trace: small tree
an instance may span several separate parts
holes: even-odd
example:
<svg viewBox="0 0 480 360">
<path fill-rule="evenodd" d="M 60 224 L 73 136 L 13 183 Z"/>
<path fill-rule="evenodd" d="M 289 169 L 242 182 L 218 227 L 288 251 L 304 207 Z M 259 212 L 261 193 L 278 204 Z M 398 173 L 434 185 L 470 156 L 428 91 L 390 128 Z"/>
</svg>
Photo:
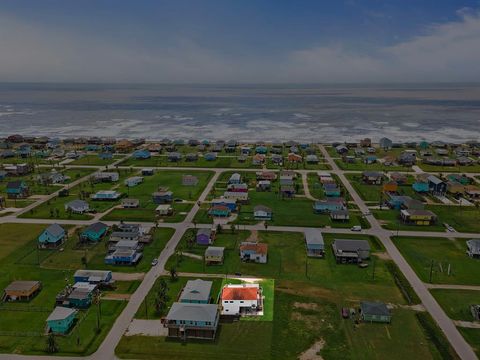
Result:
<svg viewBox="0 0 480 360">
<path fill-rule="evenodd" d="M 177 278 L 177 272 L 175 267 L 173 266 L 169 269 L 171 281 L 175 281 Z"/>
<path fill-rule="evenodd" d="M 46 352 L 49 353 L 54 353 L 58 352 L 58 347 L 54 333 L 50 333 L 47 338 L 46 343 Z"/>
<path fill-rule="evenodd" d="M 232 223 L 230 226 L 231 233 L 234 234 L 235 232 L 236 227 L 235 224 Z"/>
</svg>

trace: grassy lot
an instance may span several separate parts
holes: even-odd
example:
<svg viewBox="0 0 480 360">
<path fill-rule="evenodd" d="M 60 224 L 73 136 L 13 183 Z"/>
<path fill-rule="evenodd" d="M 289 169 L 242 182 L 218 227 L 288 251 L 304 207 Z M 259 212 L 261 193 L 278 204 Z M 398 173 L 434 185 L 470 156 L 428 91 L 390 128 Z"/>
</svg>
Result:
<svg viewBox="0 0 480 360">
<path fill-rule="evenodd" d="M 126 156 L 124 155 L 114 155 L 112 159 L 102 159 L 97 155 L 90 154 L 84 156 L 69 163 L 67 164 L 72 165 L 83 165 L 102 166 L 109 165 L 122 158 Z"/>
<path fill-rule="evenodd" d="M 340 169 L 350 171 L 363 171 L 367 170 L 374 171 L 401 171 L 408 172 L 412 171 L 411 167 L 407 166 L 398 165 L 394 166 L 386 166 L 383 164 L 378 162 L 371 164 L 364 164 L 361 159 L 357 159 L 357 162 L 353 163 L 347 163 L 340 159 L 336 159 L 334 160 Z"/>
<path fill-rule="evenodd" d="M 427 172 L 450 173 L 476 173 L 480 172 L 480 165 L 462 166 L 439 166 L 420 163 L 418 165 L 423 171 Z"/>
<path fill-rule="evenodd" d="M 246 275 L 282 280 L 311 282 L 317 285 L 337 291 L 346 291 L 344 295 L 354 298 L 360 295 L 375 298 L 375 293 L 381 293 L 392 302 L 401 302 L 400 294 L 394 285 L 392 278 L 383 261 L 375 259 L 375 280 L 372 280 L 373 268 L 361 269 L 355 266 L 337 265 L 330 251 L 330 245 L 334 238 L 332 234 L 323 234 L 326 242 L 327 256 L 325 260 L 306 258 L 304 242 L 302 233 L 270 232 L 258 232 L 259 240 L 269 245 L 268 264 L 245 263 L 241 261 L 238 255 L 238 246 L 251 234 L 247 231 L 238 231 L 233 235 L 229 230 L 217 235 L 215 246 L 225 246 L 225 260 L 223 265 L 205 266 L 203 261 L 175 254 L 167 261 L 166 269 L 174 267 L 180 272 L 190 272 L 224 274 L 240 273 Z M 194 233 L 193 228 L 183 237 L 177 249 L 197 255 L 203 256 L 206 247 L 194 244 L 190 249 L 186 239 Z M 382 251 L 380 244 L 373 238 L 364 235 L 340 235 L 336 238 L 345 238 L 366 239 L 370 241 L 374 251 Z"/>
<path fill-rule="evenodd" d="M 321 340 L 326 342 L 320 354 L 326 359 L 356 359 L 361 352 L 367 358 L 385 358 L 402 359 L 406 357 L 427 359 L 439 358 L 438 352 L 429 341 L 416 319 L 413 310 L 393 309 L 394 322 L 390 325 L 370 324 L 355 325 L 353 321 L 340 319 L 341 306 L 358 306 L 358 301 L 363 299 L 380 300 L 403 305 L 404 300 L 384 262 L 375 256 L 375 273 L 372 262 L 366 270 L 353 265 L 337 265 L 329 249 L 335 235 L 325 234 L 327 254 L 325 259 L 306 259 L 303 237 L 301 233 L 259 232 L 259 240 L 269 244 L 268 264 L 241 263 L 238 256 L 238 244 L 249 236 L 249 232 L 239 231 L 233 234 L 226 231 L 218 235 L 214 245 L 226 247 L 224 266 L 204 266 L 203 261 L 184 256 L 173 255 L 169 260 L 166 267 L 175 266 L 177 271 L 216 273 L 218 274 L 240 272 L 244 275 L 251 275 L 275 280 L 273 321 L 241 321 L 230 324 L 221 324 L 215 342 L 190 341 L 183 343 L 165 338 L 138 337 L 123 337 L 116 350 L 117 355 L 124 358 L 193 359 L 223 359 L 227 356 L 232 359 L 295 359 L 315 342 Z M 189 230 L 181 241 L 178 249 L 197 255 L 203 255 L 205 247 L 194 244 L 190 249 L 186 240 L 195 230 Z M 374 253 L 383 250 L 377 239 L 349 233 L 340 237 L 366 239 L 370 241 Z M 178 293 L 186 280 L 181 279 L 171 284 L 169 289 L 174 295 Z M 137 316 L 146 318 L 144 304 Z M 247 345 L 249 349 L 247 357 L 244 350 Z M 406 348 L 405 343 L 412 344 Z"/>
<path fill-rule="evenodd" d="M 0 306 L 0 353 L 13 353 L 45 355 L 46 339 L 43 335 L 46 319 L 53 308 L 55 295 L 64 288 L 66 281 L 72 281 L 73 270 L 61 271 L 43 268 L 37 264 L 37 259 L 35 248 L 36 238 L 45 225 L 0 224 L 0 245 L 2 249 L 0 256 L 0 289 L 4 288 L 13 280 L 40 280 L 43 286 L 41 292 L 28 303 L 7 303 Z M 86 355 L 92 353 L 96 349 L 110 329 L 115 319 L 126 304 L 119 301 L 102 301 L 101 331 L 98 335 L 92 330 L 96 325 L 96 311 L 91 309 L 87 311 L 82 311 L 80 315 L 83 320 L 77 324 L 69 336 L 56 338 L 60 351 L 59 355 Z M 41 262 L 53 254 L 41 251 L 38 256 Z M 76 344 L 79 337 L 80 343 Z"/>
<path fill-rule="evenodd" d="M 120 164 L 123 166 L 133 166 L 140 167 L 138 166 L 169 167 L 184 167 L 207 168 L 261 168 L 261 166 L 252 164 L 252 158 L 248 157 L 246 162 L 239 162 L 236 156 L 227 156 L 217 157 L 217 159 L 212 161 L 208 161 L 202 157 L 199 157 L 197 161 L 186 161 L 183 159 L 178 162 L 169 162 L 166 155 L 160 155 L 158 156 L 153 156 L 148 159 L 139 160 L 131 158 L 127 159 Z"/>
<path fill-rule="evenodd" d="M 406 224 L 401 221 L 400 216 L 400 210 L 396 210 L 386 208 L 382 210 L 372 210 L 371 212 L 381 223 L 383 228 L 395 231 L 397 230 L 404 231 L 402 230 L 411 231 L 444 231 L 445 229 L 442 222 L 439 221 L 435 224 L 427 226 L 422 226 L 410 224 Z"/>
<path fill-rule="evenodd" d="M 465 339 L 472 347 L 478 357 L 480 357 L 480 329 L 478 329 L 462 328 L 458 327 L 458 329 Z"/>
<path fill-rule="evenodd" d="M 82 267 L 82 257 L 87 257 L 87 269 L 112 270 L 122 272 L 144 272 L 149 270 L 153 259 L 159 255 L 173 234 L 174 230 L 169 228 L 157 228 L 154 233 L 152 242 L 144 247 L 143 252 L 143 257 L 137 266 L 122 266 L 108 265 L 104 264 L 104 258 L 106 254 L 106 240 L 100 242 L 100 243 L 79 247 L 76 242 L 76 238 L 72 237 L 66 242 L 63 251 L 52 251 L 52 254 L 42 261 L 41 267 L 62 270 L 74 270 Z"/>
<path fill-rule="evenodd" d="M 430 291 L 435 298 L 445 311 L 448 316 L 453 320 L 474 321 L 470 309 L 470 305 L 476 304 L 480 304 L 480 291 L 461 290 L 439 289 L 431 289 Z"/>
<path fill-rule="evenodd" d="M 353 212 L 351 212 L 349 221 L 343 222 L 331 220 L 329 215 L 325 214 L 316 214 L 313 210 L 313 201 L 306 198 L 299 197 L 292 199 L 282 199 L 276 194 L 272 192 L 250 192 L 250 203 L 241 207 L 237 221 L 238 224 L 249 224 L 259 222 L 253 219 L 253 210 L 256 205 L 264 205 L 270 207 L 273 211 L 273 219 L 268 223 L 272 225 L 291 226 L 301 226 L 322 227 L 327 226 L 343 228 L 348 228 L 354 225 L 368 226 L 362 221 L 360 216 Z"/>
<path fill-rule="evenodd" d="M 319 181 L 316 173 L 309 173 L 307 174 L 307 178 L 310 194 L 317 199 L 323 199 L 326 197 L 325 196 L 322 185 Z"/>
<path fill-rule="evenodd" d="M 144 177 L 144 181 L 142 184 L 129 188 L 123 184 L 119 186 L 119 191 L 126 194 L 127 197 L 138 199 L 141 203 L 138 209 L 114 209 L 102 218 L 104 220 L 120 220 L 131 221 L 152 222 L 156 220 L 170 222 L 178 222 L 182 221 L 193 206 L 192 202 L 197 200 L 206 186 L 213 173 L 209 171 L 186 171 L 178 170 L 171 171 L 164 170 L 156 172 L 153 176 Z M 184 203 L 174 202 L 172 205 L 174 209 L 174 214 L 170 216 L 156 217 L 155 210 L 158 205 L 152 201 L 152 193 L 156 191 L 159 186 L 163 187 L 167 187 L 173 192 L 175 199 L 182 199 L 189 202 Z M 197 177 L 199 181 L 196 186 L 186 186 L 182 185 L 182 179 L 183 175 L 193 175 Z"/>
<path fill-rule="evenodd" d="M 474 206 L 454 206 L 434 205 L 430 205 L 425 208 L 435 213 L 438 217 L 438 221 L 440 224 L 447 223 L 452 226 L 456 230 L 462 232 L 480 232 L 480 210 L 475 208 Z"/>
<path fill-rule="evenodd" d="M 96 171 L 98 170 L 94 168 L 88 169 L 90 168 L 68 168 L 66 169 L 61 172 L 70 177 L 70 180 L 66 182 L 66 184 L 70 183 L 83 177 L 91 174 Z"/>
<path fill-rule="evenodd" d="M 121 192 L 121 188 L 124 180 L 128 177 L 133 175 L 131 171 L 127 170 L 115 170 L 119 172 L 120 178 L 118 182 L 114 183 L 94 183 L 88 180 L 77 185 L 69 189 L 69 195 L 65 197 L 59 197 L 57 196 L 50 200 L 39 205 L 28 212 L 21 215 L 21 217 L 28 218 L 50 218 L 67 219 L 80 220 L 91 219 L 93 215 L 87 214 L 74 214 L 68 213 L 65 209 L 65 204 L 73 200 L 84 198 L 89 204 L 91 209 L 97 212 L 104 212 L 114 206 L 119 204 L 120 200 L 112 201 L 95 201 L 90 199 L 89 196 L 100 190 L 107 190 L 114 189 Z"/>
<path fill-rule="evenodd" d="M 432 283 L 451 284 L 480 285 L 480 279 L 477 275 L 480 270 L 480 261 L 470 258 L 465 254 L 466 248 L 466 239 L 421 238 L 405 237 L 395 237 L 393 240 L 400 251 L 413 268 L 419 277 L 426 282 L 430 282 L 430 271 L 432 267 Z M 448 267 L 449 263 L 451 267 L 451 272 L 448 276 Z"/>
<path fill-rule="evenodd" d="M 126 209 L 116 208 L 109 212 L 104 216 L 100 219 L 106 221 L 126 221 L 149 222 L 154 222 L 158 220 L 160 222 L 167 222 L 171 223 L 180 222 L 184 220 L 187 214 L 194 205 L 190 203 L 173 203 L 172 206 L 174 210 L 174 214 L 167 216 L 157 216 L 154 209 L 144 208 L 130 209 Z"/>
<path fill-rule="evenodd" d="M 0 195 L 6 196 L 6 189 L 8 182 L 13 181 L 22 180 L 26 182 L 29 188 L 30 195 L 47 195 L 52 193 L 60 189 L 60 185 L 43 185 L 38 182 L 36 178 L 39 174 L 50 171 L 50 169 L 44 168 L 36 168 L 35 171 L 27 175 L 23 176 L 8 177 L 0 181 Z"/>
</svg>

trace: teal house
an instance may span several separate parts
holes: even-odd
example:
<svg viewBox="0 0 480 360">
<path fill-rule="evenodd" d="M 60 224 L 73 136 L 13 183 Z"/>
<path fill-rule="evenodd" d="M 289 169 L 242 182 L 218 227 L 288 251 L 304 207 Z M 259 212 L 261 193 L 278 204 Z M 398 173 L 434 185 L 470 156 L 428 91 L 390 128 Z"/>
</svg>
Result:
<svg viewBox="0 0 480 360">
<path fill-rule="evenodd" d="M 424 193 L 429 192 L 429 184 L 426 182 L 416 182 L 412 184 L 412 186 L 413 190 L 419 193 Z"/>
<path fill-rule="evenodd" d="M 8 182 L 6 187 L 6 191 L 8 198 L 25 198 L 29 196 L 29 190 L 28 186 L 26 182 L 22 180 L 18 180 L 16 181 L 12 181 Z"/>
<path fill-rule="evenodd" d="M 60 334 L 67 334 L 72 327 L 74 323 L 77 312 L 75 309 L 57 306 L 52 312 L 47 319 L 47 331 L 50 332 Z"/>
<path fill-rule="evenodd" d="M 44 248 L 51 247 L 56 247 L 63 243 L 66 236 L 66 232 L 60 225 L 56 224 L 52 224 L 42 232 L 38 238 L 39 245 Z"/>
<path fill-rule="evenodd" d="M 389 309 L 384 303 L 380 302 L 376 302 L 362 301 L 360 304 L 360 308 L 361 318 L 365 322 L 391 323 L 391 314 Z"/>
<path fill-rule="evenodd" d="M 105 224 L 101 222 L 96 222 L 96 223 L 89 225 L 86 229 L 82 231 L 81 235 L 80 235 L 83 240 L 87 240 L 91 241 L 96 242 L 100 241 L 103 236 L 105 235 L 108 230 L 108 225 Z"/>
</svg>

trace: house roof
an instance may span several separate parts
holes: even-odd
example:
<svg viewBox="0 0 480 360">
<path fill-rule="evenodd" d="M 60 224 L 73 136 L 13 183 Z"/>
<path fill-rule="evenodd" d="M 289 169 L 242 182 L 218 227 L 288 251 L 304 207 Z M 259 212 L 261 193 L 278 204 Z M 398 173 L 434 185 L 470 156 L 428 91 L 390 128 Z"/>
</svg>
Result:
<svg viewBox="0 0 480 360">
<path fill-rule="evenodd" d="M 218 305 L 214 304 L 207 304 L 185 303 L 181 303 L 177 302 L 172 305 L 166 317 L 167 320 L 179 320 L 196 321 L 200 321 L 209 322 L 213 324 L 216 322 L 218 310 Z"/>
<path fill-rule="evenodd" d="M 266 206 L 262 205 L 258 205 L 254 207 L 254 213 L 257 212 L 262 212 L 271 213 L 272 211 L 272 209 Z"/>
<path fill-rule="evenodd" d="M 240 251 L 254 251 L 254 252 L 262 255 L 266 255 L 268 251 L 268 245 L 264 243 L 248 242 L 242 242 L 239 247 Z"/>
<path fill-rule="evenodd" d="M 86 201 L 77 199 L 75 200 L 73 200 L 67 203 L 66 206 L 72 209 L 80 209 L 89 208 L 89 204 Z"/>
<path fill-rule="evenodd" d="M 103 270 L 86 270 L 80 269 L 75 272 L 74 277 L 90 277 L 88 278 L 94 277 L 99 279 L 100 280 L 106 280 L 109 274 L 111 274 L 111 271 Z"/>
<path fill-rule="evenodd" d="M 196 300 L 198 301 L 203 300 L 207 300 L 209 299 L 213 282 L 211 281 L 206 281 L 199 279 L 194 280 L 189 280 L 184 287 L 180 296 L 180 301 L 185 300 Z"/>
<path fill-rule="evenodd" d="M 197 231 L 197 236 L 199 235 L 203 235 L 210 236 L 212 232 L 213 231 L 209 228 L 199 228 Z"/>
<path fill-rule="evenodd" d="M 70 308 L 63 307 L 59 306 L 57 306 L 48 317 L 46 321 L 54 321 L 63 320 L 76 313 L 78 311 L 77 310 Z"/>
<path fill-rule="evenodd" d="M 40 281 L 14 281 L 8 285 L 5 289 L 5 291 L 29 291 L 31 290 L 40 284 Z"/>
<path fill-rule="evenodd" d="M 24 186 L 25 182 L 20 180 L 16 180 L 18 181 L 9 181 L 7 184 L 7 188 L 19 188 L 23 186 Z"/>
<path fill-rule="evenodd" d="M 224 251 L 224 247 L 210 246 L 206 249 L 205 254 L 205 256 L 223 256 Z"/>
<path fill-rule="evenodd" d="M 105 224 L 101 222 L 96 222 L 87 227 L 84 231 L 85 232 L 89 231 L 96 232 L 100 232 L 109 227 Z"/>
<path fill-rule="evenodd" d="M 367 240 L 345 239 L 335 239 L 333 245 L 336 250 L 339 250 L 349 252 L 355 252 L 359 250 L 364 250 L 368 251 L 370 250 L 370 246 Z"/>
<path fill-rule="evenodd" d="M 63 235 L 65 232 L 65 230 L 59 225 L 55 223 L 53 224 L 52 224 L 45 230 L 53 236 L 56 237 Z"/>
<path fill-rule="evenodd" d="M 304 231 L 305 236 L 305 240 L 308 245 L 323 245 L 324 243 L 323 236 L 320 230 L 313 228 L 305 228 Z"/>
<path fill-rule="evenodd" d="M 257 300 L 258 295 L 259 287 L 250 286 L 240 287 L 237 286 L 233 287 L 227 285 L 222 289 L 221 300 Z"/>
<path fill-rule="evenodd" d="M 442 180 L 437 177 L 433 175 L 429 175 L 431 176 L 428 176 L 427 180 L 435 184 L 436 185 L 437 185 L 443 182 Z"/>
<path fill-rule="evenodd" d="M 402 213 L 407 216 L 425 216 L 436 217 L 436 216 L 432 211 L 420 209 L 410 209 L 406 210 L 401 210 L 401 214 Z"/>
<path fill-rule="evenodd" d="M 364 176 L 369 177 L 382 177 L 383 175 L 382 173 L 374 171 L 365 171 L 361 174 Z"/>
<path fill-rule="evenodd" d="M 390 311 L 384 303 L 380 302 L 373 302 L 363 301 L 360 303 L 360 307 L 363 314 L 381 316 L 390 316 Z"/>
<path fill-rule="evenodd" d="M 480 239 L 471 239 L 466 241 L 467 245 L 470 251 L 475 254 L 480 254 Z"/>
</svg>

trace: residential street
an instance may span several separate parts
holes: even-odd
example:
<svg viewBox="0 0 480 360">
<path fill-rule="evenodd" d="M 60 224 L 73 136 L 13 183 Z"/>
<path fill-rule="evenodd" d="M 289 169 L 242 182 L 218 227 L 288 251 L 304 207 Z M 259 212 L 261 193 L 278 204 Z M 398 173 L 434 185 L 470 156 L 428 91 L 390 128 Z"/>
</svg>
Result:
<svg viewBox="0 0 480 360">
<path fill-rule="evenodd" d="M 192 222 L 200 207 L 199 203 L 204 202 L 222 172 L 233 169 L 209 169 L 214 173 L 204 190 L 183 221 L 179 223 L 142 223 L 149 227 L 154 226 L 174 228 L 175 232 L 163 250 L 158 257 L 158 264 L 144 274 L 131 274 L 132 278 L 143 279 L 139 287 L 131 296 L 129 302 L 96 352 L 86 358 L 94 360 L 115 359 L 114 350 L 122 337 L 129 328 L 134 332 L 136 327 L 142 328 L 142 324 L 132 325 L 132 321 L 139 307 L 159 276 L 166 274 L 165 264 L 174 251 L 186 230 L 194 226 Z M 474 352 L 458 331 L 454 323 L 445 313 L 428 290 L 428 288 L 448 288 L 480 290 L 480 287 L 469 287 L 442 285 L 426 285 L 421 281 L 393 243 L 390 237 L 398 233 L 383 229 L 378 221 L 371 215 L 365 216 L 372 228 L 362 230 L 361 234 L 377 236 L 384 246 L 390 258 L 394 261 L 410 283 L 420 298 L 425 309 L 430 313 L 444 333 L 460 357 L 467 360 L 476 359 Z M 87 225 L 99 220 L 24 219 L 17 216 L 28 211 L 32 208 L 56 196 L 57 192 L 35 202 L 17 213 L 0 218 L 0 223 L 47 224 L 55 223 L 63 224 Z M 369 214 L 370 210 L 344 175 L 344 171 L 339 168 L 323 146 L 319 147 L 328 164 L 333 168 L 329 172 L 337 175 L 362 213 Z M 399 231 L 398 236 L 457 238 L 467 238 L 478 237 L 479 234 L 415 231 Z M 269 226 L 268 231 L 275 231 L 304 232 L 305 227 Z M 312 200 L 316 199 L 309 192 L 307 177 L 308 170 L 298 170 L 301 176 L 305 191 L 305 197 Z M 337 234 L 352 234 L 351 229 L 329 228 L 322 228 L 322 232 Z M 22 355 L 2 354 L 0 360 L 15 359 L 33 359 L 39 357 Z M 260 223 L 255 225 L 238 225 L 239 230 L 265 230 L 264 224 Z M 179 273 L 183 276 L 225 277 L 225 274 L 197 274 Z M 86 180 L 87 176 L 70 183 L 70 187 Z M 41 359 L 70 359 L 65 357 L 48 356 Z M 156 333 L 160 329 L 154 324 L 151 331 Z M 259 171 L 256 169 L 243 169 L 240 171 Z M 164 169 L 180 169 L 177 167 L 165 167 Z M 193 168 L 190 170 L 206 170 L 201 168 Z M 109 225 L 116 223 L 105 221 Z M 105 167 L 98 167 L 99 172 Z M 191 168 L 181 168 L 186 170 Z M 224 227 L 229 228 L 229 224 Z"/>
</svg>

